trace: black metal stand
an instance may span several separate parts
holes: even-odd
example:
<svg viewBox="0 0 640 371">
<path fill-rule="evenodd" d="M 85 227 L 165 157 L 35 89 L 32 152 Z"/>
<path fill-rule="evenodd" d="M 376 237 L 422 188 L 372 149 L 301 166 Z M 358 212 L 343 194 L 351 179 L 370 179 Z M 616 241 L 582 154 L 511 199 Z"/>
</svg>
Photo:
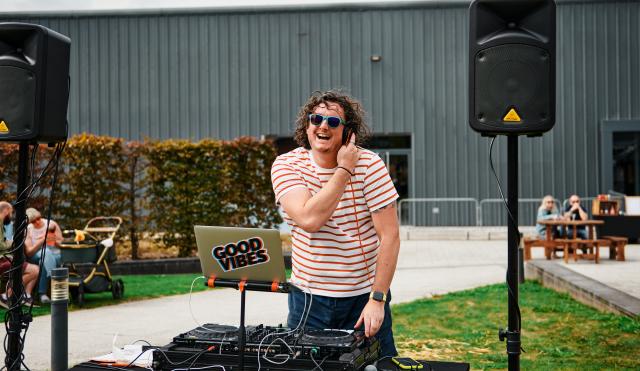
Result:
<svg viewBox="0 0 640 371">
<path fill-rule="evenodd" d="M 214 277 L 209 277 L 205 282 L 205 286 L 212 287 L 228 287 L 240 290 L 241 294 L 240 321 L 238 339 L 239 337 L 239 350 L 238 348 L 239 357 L 238 366 L 240 371 L 244 371 L 244 362 L 245 340 L 246 333 L 245 328 L 245 312 L 246 290 L 256 291 L 277 292 L 285 293 L 289 291 L 289 284 L 285 282 L 272 282 L 229 279 L 218 279 Z"/>
<path fill-rule="evenodd" d="M 505 330 L 500 330 L 499 337 L 501 341 L 507 340 L 508 367 L 509 371 L 520 371 L 520 358 L 521 349 L 520 328 L 518 308 L 518 253 L 520 237 L 518 233 L 518 140 L 518 135 L 508 136 L 508 168 L 507 201 L 510 213 L 513 218 L 508 217 L 508 262 L 507 273 L 508 297 L 508 328 Z"/>
<path fill-rule="evenodd" d="M 25 320 L 20 303 L 24 293 L 22 279 L 23 271 L 22 266 L 25 260 L 24 249 L 24 241 L 26 237 L 27 224 L 26 215 L 26 203 L 28 192 L 26 192 L 27 182 L 27 176 L 29 173 L 29 143 L 19 143 L 19 152 L 17 192 L 18 197 L 15 206 L 16 217 L 15 219 L 16 231 L 14 235 L 12 248 L 13 254 L 11 269 L 12 294 L 9 298 L 9 305 L 10 309 L 9 314 L 8 337 L 8 351 L 5 361 L 5 366 L 8 371 L 16 371 L 20 370 L 21 362 L 21 344 L 22 340 L 20 334 Z"/>
</svg>

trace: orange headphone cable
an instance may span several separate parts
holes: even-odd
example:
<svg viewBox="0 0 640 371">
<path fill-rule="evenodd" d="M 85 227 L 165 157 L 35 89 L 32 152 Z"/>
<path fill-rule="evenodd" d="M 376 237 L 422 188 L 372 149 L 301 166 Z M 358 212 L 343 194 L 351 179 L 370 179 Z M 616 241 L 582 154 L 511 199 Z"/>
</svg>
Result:
<svg viewBox="0 0 640 371">
<path fill-rule="evenodd" d="M 360 229 L 356 202 L 355 193 L 352 182 L 351 177 L 349 179 L 349 185 L 351 190 L 353 206 L 354 210 L 354 215 L 356 223 L 357 234 L 361 253 L 367 274 L 367 277 L 370 284 L 373 285 L 370 274 L 369 265 L 367 264 L 366 255 L 365 255 L 360 234 Z M 356 173 L 354 168 L 354 174 Z"/>
</svg>

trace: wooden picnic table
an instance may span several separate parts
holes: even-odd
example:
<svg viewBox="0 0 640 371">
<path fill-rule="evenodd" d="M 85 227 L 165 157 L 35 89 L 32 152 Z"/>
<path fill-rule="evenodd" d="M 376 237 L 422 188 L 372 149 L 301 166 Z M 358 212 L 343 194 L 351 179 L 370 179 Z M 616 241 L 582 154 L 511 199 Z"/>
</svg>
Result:
<svg viewBox="0 0 640 371">
<path fill-rule="evenodd" d="M 568 263 L 568 257 L 570 248 L 572 249 L 574 261 L 577 261 L 577 257 L 592 259 L 597 263 L 599 259 L 599 246 L 600 242 L 596 237 L 594 231 L 594 226 L 604 224 L 603 220 L 568 220 L 562 219 L 550 220 L 538 220 L 539 224 L 545 225 L 546 229 L 545 253 L 548 259 L 551 257 L 553 251 L 558 247 L 562 247 L 564 254 L 564 261 Z M 586 226 L 588 229 L 588 239 L 582 239 L 577 237 L 577 231 L 579 226 Z M 556 227 L 562 227 L 564 238 L 554 238 L 553 229 Z M 591 251 L 595 251 L 578 255 L 576 251 L 581 244 Z M 572 229 L 572 236 L 568 236 L 567 229 Z"/>
</svg>

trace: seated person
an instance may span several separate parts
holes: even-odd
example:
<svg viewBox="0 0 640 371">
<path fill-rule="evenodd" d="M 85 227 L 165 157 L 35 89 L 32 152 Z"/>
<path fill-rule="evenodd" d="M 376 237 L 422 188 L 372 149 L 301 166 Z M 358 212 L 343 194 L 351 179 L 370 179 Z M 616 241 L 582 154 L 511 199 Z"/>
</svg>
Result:
<svg viewBox="0 0 640 371">
<path fill-rule="evenodd" d="M 63 239 L 61 229 L 55 221 L 51 220 L 48 222 L 49 228 L 47 231 L 47 220 L 42 218 L 40 212 L 32 207 L 26 210 L 29 222 L 25 244 L 25 254 L 30 262 L 35 264 L 39 264 L 43 251 L 45 256 L 38 286 L 39 297 L 41 303 L 49 303 L 50 299 L 47 294 L 48 286 L 52 270 L 61 265 L 61 253 L 59 247 Z"/>
<path fill-rule="evenodd" d="M 538 209 L 537 218 L 536 220 L 556 220 L 563 219 L 556 207 L 554 199 L 552 195 L 546 195 L 542 200 L 541 204 Z M 536 230 L 541 239 L 546 239 L 546 226 L 538 223 L 536 225 Z M 558 227 L 552 228 L 553 238 L 557 238 L 562 237 L 562 229 Z"/>
<path fill-rule="evenodd" d="M 580 204 L 580 200 L 579 196 L 575 195 L 570 195 L 569 202 L 565 208 L 565 211 L 563 215 L 564 219 L 569 220 L 588 220 L 588 213 L 584 210 Z M 578 229 L 577 230 L 576 237 L 583 239 L 588 239 L 588 234 L 585 226 L 579 226 L 577 227 L 569 227 L 567 233 L 569 237 L 573 238 L 574 228 Z"/>
<path fill-rule="evenodd" d="M 25 291 L 25 295 L 23 303 L 29 305 L 32 301 L 31 294 L 35 285 L 38 276 L 39 270 L 38 266 L 24 262 L 22 268 L 22 281 Z M 4 229 L 0 227 L 0 276 L 7 274 L 11 268 L 12 260 L 11 251 L 12 245 L 12 241 L 5 238 Z M 4 226 L 10 223 L 13 209 L 12 205 L 9 203 L 4 201 L 0 201 L 0 220 Z M 7 287 L 7 292 L 0 295 L 0 305 L 8 310 L 8 298 L 11 294 L 11 287 Z"/>
</svg>

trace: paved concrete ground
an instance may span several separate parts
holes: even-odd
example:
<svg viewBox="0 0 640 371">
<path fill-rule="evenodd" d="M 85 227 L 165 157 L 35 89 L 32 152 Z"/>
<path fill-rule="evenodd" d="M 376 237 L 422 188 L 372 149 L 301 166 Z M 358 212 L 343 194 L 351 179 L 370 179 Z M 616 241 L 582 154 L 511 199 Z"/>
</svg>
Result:
<svg viewBox="0 0 640 371">
<path fill-rule="evenodd" d="M 598 264 L 588 260 L 579 260 L 575 262 L 569 258 L 568 263 L 564 263 L 562 258 L 552 260 L 565 267 L 576 272 L 635 297 L 640 298 L 640 244 L 630 244 L 625 249 L 625 261 L 608 260 L 609 252 L 607 247 L 600 249 L 600 259 Z M 532 255 L 533 259 L 544 259 L 544 253 L 542 248 L 532 248 Z"/>
<path fill-rule="evenodd" d="M 169 343 L 173 336 L 186 331 L 202 323 L 213 322 L 228 324 L 238 324 L 239 296 L 236 290 L 224 289 L 196 293 L 191 296 L 182 295 L 73 312 L 69 313 L 69 363 L 73 364 L 87 360 L 94 356 L 110 352 L 114 335 L 119 334 L 115 345 L 120 346 L 142 339 L 156 345 Z M 428 296 L 466 289 L 505 281 L 507 246 L 506 240 L 482 241 L 422 241 L 406 240 L 402 242 L 398 266 L 392 287 L 394 303 L 405 302 Z M 622 285 L 620 289 L 636 292 L 640 286 L 640 276 L 636 273 L 640 267 L 640 245 L 629 246 L 627 263 L 605 262 L 597 266 L 592 263 L 569 264 L 570 269 L 582 269 L 584 274 L 591 274 L 600 276 L 612 285 Z M 286 294 L 247 292 L 247 324 L 263 323 L 273 325 L 284 322 L 286 317 Z M 34 319 L 27 336 L 25 353 L 27 365 L 33 370 L 47 370 L 50 364 L 50 316 L 41 316 Z M 539 249 L 534 249 L 534 258 L 544 256 Z M 612 271 L 602 275 L 598 268 Z M 5 337 L 3 327 L 0 336 Z M 627 265 L 636 267 L 627 269 Z"/>
<path fill-rule="evenodd" d="M 608 286 L 613 287 L 635 297 L 640 298 L 640 245 L 630 245 L 625 248 L 625 262 L 608 259 L 609 253 L 607 248 L 602 248 L 600 253 L 601 259 L 597 265 L 590 261 L 579 260 L 578 263 L 570 260 L 568 264 L 561 263 L 569 269 L 598 281 Z"/>
</svg>

